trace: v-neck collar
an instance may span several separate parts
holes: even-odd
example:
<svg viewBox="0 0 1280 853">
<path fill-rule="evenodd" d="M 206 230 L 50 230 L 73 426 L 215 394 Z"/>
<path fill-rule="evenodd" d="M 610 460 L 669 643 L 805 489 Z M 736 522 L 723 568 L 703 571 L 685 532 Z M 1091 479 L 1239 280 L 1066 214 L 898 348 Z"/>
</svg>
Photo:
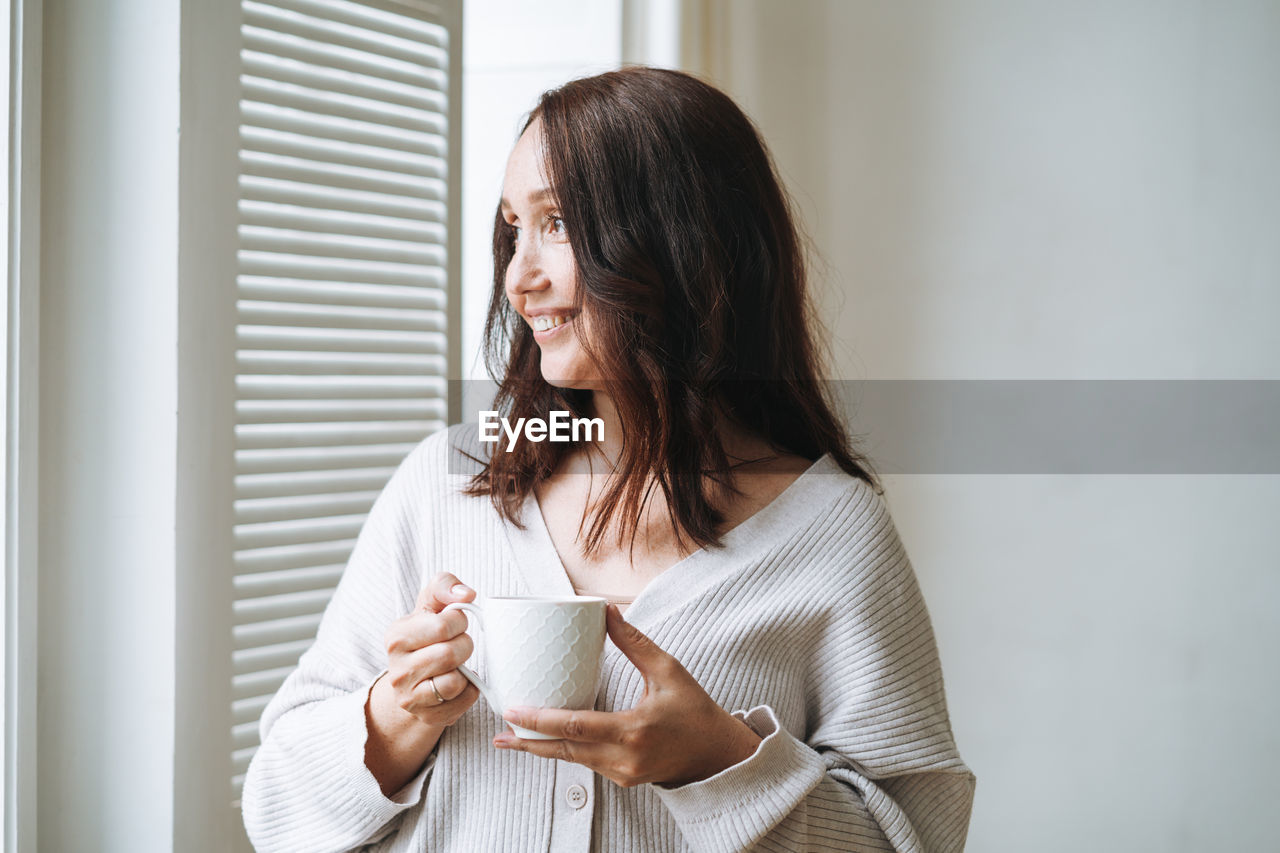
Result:
<svg viewBox="0 0 1280 853">
<path fill-rule="evenodd" d="M 650 581 L 627 608 L 626 619 L 642 630 L 749 563 L 751 557 L 798 531 L 819 514 L 827 511 L 833 502 L 846 492 L 854 479 L 825 453 L 768 504 L 722 535 L 723 548 L 700 549 L 684 557 Z M 521 505 L 523 530 L 510 523 L 505 525 L 511 550 L 532 593 L 542 595 L 575 595 L 575 591 L 552 540 L 533 489 Z"/>
</svg>

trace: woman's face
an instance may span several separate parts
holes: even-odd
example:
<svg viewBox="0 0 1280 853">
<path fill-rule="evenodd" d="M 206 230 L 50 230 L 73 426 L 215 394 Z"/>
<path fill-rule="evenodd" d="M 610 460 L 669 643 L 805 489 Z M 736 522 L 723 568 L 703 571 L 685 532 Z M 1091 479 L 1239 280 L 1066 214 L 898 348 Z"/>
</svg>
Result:
<svg viewBox="0 0 1280 853">
<path fill-rule="evenodd" d="M 559 387 L 592 388 L 598 385 L 599 373 L 581 346 L 580 337 L 590 340 L 588 319 L 572 311 L 576 285 L 576 267 L 565 224 L 543 167 L 543 137 L 540 120 L 535 119 L 521 136 L 509 157 L 504 178 L 501 209 L 504 220 L 515 228 L 514 254 L 505 275 L 505 293 L 514 310 L 529 324 L 541 351 L 541 372 L 546 382 Z"/>
</svg>

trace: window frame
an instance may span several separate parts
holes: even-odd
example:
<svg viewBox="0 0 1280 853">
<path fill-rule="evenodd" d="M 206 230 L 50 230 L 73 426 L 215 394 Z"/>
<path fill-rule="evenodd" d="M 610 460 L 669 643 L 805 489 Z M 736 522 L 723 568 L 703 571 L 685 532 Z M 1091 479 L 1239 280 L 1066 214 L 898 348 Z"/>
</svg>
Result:
<svg viewBox="0 0 1280 853">
<path fill-rule="evenodd" d="M 239 810 L 229 807 L 233 516 L 237 187 L 225 178 L 238 172 L 240 5 L 181 0 L 177 7 L 180 80 L 176 183 L 177 223 L 154 238 L 176 248 L 176 315 L 169 320 L 177 330 L 177 404 L 174 419 L 156 429 L 177 439 L 172 477 L 165 486 L 175 503 L 171 576 L 156 583 L 173 591 L 171 627 L 154 636 L 153 643 L 173 644 L 173 672 L 157 672 L 140 694 L 127 684 L 104 700 L 114 715 L 127 714 L 139 701 L 160 702 L 173 727 L 144 746 L 150 757 L 171 755 L 172 795 L 168 802 L 154 802 L 155 831 L 168 835 L 170 849 L 188 851 L 249 850 Z M 9 205 L 5 435 L 4 742 L 3 813 L 6 851 L 40 850 L 38 795 L 49 799 L 43 820 L 71 820 L 83 835 L 104 829 L 102 814 L 58 814 L 56 791 L 37 778 L 37 766 L 71 756 L 38 754 L 38 679 L 55 685 L 66 678 L 39 648 L 40 453 L 57 454 L 62 449 L 39 441 L 40 392 L 42 114 L 47 93 L 41 83 L 46 26 L 66 26 L 66 21 L 45 18 L 40 0 L 12 0 L 9 11 Z M 460 364 L 460 252 L 461 120 L 447 131 L 450 148 L 448 370 L 456 378 Z M 450 99 L 461 105 L 461 1 L 425 4 L 415 0 L 357 0 L 377 9 L 436 8 L 452 15 L 458 49 L 450 51 Z M 128 768 L 92 764 L 75 797 L 94 787 L 128 785 Z M 116 814 L 109 833 L 138 831 L 121 823 L 132 818 Z M 127 629 L 125 612 L 107 618 L 113 630 Z M 74 718 L 90 724 L 96 717 L 88 709 Z M 44 534 L 76 536 L 73 528 Z M 112 732 L 94 730 L 93 737 L 108 738 Z M 44 731 L 46 748 L 57 739 Z M 80 596 L 73 606 L 93 605 Z M 63 123 L 71 106 L 61 104 Z M 55 208 L 69 203 L 49 197 Z"/>
<path fill-rule="evenodd" d="M 42 39 L 42 7 L 39 0 L 11 0 L 5 27 L 6 42 L 5 85 L 8 120 L 6 182 L 6 257 L 7 281 L 4 340 L 5 362 L 4 445 L 4 513 L 3 667 L 4 675 L 2 802 L 5 851 L 37 850 L 37 767 L 35 754 L 37 739 L 37 610 L 39 395 L 40 154 Z"/>
</svg>

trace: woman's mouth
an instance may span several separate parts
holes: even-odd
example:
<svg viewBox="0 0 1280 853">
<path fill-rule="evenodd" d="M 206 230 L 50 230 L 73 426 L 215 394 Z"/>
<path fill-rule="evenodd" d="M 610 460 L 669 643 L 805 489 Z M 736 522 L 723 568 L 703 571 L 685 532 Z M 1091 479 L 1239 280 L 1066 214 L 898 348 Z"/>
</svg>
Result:
<svg viewBox="0 0 1280 853">
<path fill-rule="evenodd" d="M 558 334 L 573 320 L 575 315 L 567 314 L 565 315 L 541 315 L 530 318 L 530 323 L 534 333 L 535 340 L 539 342 L 550 339 Z"/>
</svg>

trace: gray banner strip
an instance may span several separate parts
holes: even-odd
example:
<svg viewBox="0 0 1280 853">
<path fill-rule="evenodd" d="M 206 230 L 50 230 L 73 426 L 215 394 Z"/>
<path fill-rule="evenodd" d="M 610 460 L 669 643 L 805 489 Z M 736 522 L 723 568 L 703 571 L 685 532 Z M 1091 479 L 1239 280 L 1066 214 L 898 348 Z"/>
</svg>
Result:
<svg viewBox="0 0 1280 853">
<path fill-rule="evenodd" d="M 828 390 L 876 471 L 888 474 L 1280 474 L 1280 380 L 832 380 Z M 457 421 L 474 424 L 492 396 L 492 382 L 464 382 L 464 413 Z"/>
<path fill-rule="evenodd" d="M 844 405 L 846 418 L 881 473 L 925 474 L 1280 474 L 1280 381 L 1254 380 L 922 380 L 841 382 L 835 390 Z"/>
</svg>

